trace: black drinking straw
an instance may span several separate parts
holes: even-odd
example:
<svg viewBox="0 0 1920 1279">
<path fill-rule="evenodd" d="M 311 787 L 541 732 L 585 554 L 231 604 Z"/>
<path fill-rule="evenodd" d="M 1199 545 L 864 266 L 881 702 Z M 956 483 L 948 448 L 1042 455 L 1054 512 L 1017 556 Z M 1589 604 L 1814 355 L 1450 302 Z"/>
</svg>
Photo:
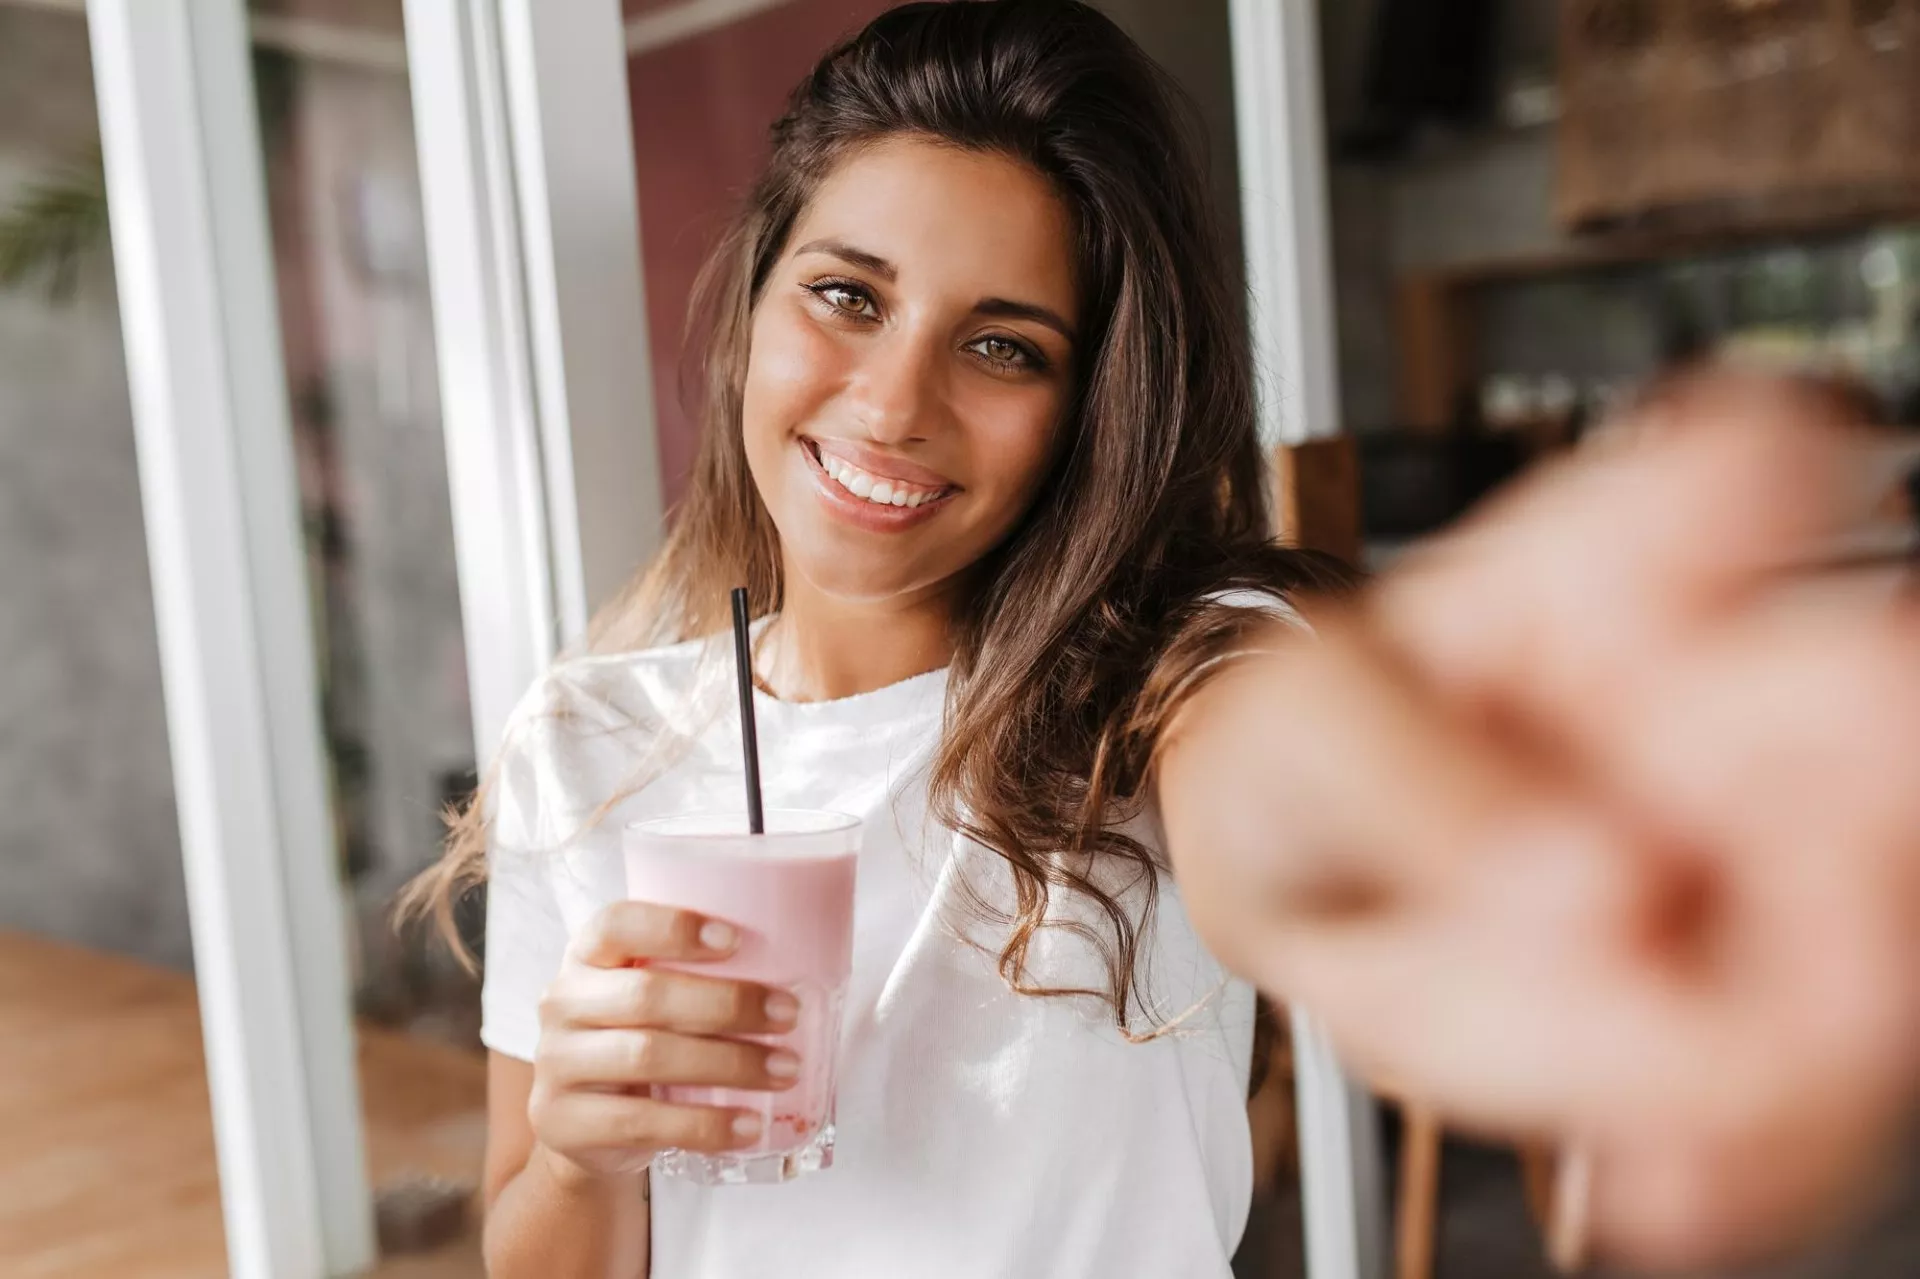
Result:
<svg viewBox="0 0 1920 1279">
<path fill-rule="evenodd" d="M 765 826 L 753 692 L 754 688 L 749 622 L 748 591 L 743 587 L 732 590 L 732 602 L 736 663 L 747 802 L 750 832 L 755 835 L 765 834 Z"/>
</svg>

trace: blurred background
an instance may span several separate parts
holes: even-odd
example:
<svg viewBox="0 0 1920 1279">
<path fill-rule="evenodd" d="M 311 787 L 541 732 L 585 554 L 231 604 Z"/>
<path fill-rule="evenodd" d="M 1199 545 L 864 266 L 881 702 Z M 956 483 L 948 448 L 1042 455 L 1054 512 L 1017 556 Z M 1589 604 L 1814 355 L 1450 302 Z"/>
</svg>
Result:
<svg viewBox="0 0 1920 1279">
<path fill-rule="evenodd" d="M 1319 487 L 1300 498 L 1346 552 L 1381 565 L 1540 457 L 1573 445 L 1648 376 L 1707 353 L 1817 371 L 1858 384 L 1897 422 L 1920 423 L 1920 0 L 1319 0 L 1318 29 L 1340 401 L 1336 457 L 1298 462 Z M 224 1273 L 222 1231 L 128 382 L 108 232 L 87 18 L 82 0 L 0 0 L 0 1043 L 0 1273 L 25 1276 L 195 1276 Z M 395 890 L 436 856 L 443 809 L 474 785 L 473 725 L 402 0 L 260 0 L 251 7 L 253 60 L 326 752 L 348 933 L 368 1155 L 388 1275 L 479 1275 L 468 1195 L 483 1134 L 476 983 L 427 937 L 399 937 L 386 920 Z M 887 5 L 881 0 L 625 0 L 624 25 L 663 497 L 677 495 L 694 447 L 679 389 L 681 315 L 703 250 L 758 165 L 786 90 L 835 39 Z M 1441 1138 L 1420 1118 L 1387 1126 L 1402 1276 L 1545 1274 L 1516 1157 Z M 1188 87 L 1208 134 L 1224 232 L 1237 248 L 1243 231 L 1229 0 L 1099 0 Z M 1300 1211 L 1283 1122 L 1240 1270 L 1249 1277 L 1301 1274 Z M 1920 1274 L 1920 1218 L 1896 1211 L 1878 1228 L 1790 1273 L 1881 1276 Z"/>
</svg>

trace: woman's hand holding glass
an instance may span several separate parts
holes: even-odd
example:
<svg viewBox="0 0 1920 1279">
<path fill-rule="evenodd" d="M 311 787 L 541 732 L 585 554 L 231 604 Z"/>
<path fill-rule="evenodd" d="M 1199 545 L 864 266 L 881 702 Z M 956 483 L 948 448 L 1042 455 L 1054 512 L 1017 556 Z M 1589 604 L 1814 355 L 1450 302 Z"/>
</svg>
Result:
<svg viewBox="0 0 1920 1279">
<path fill-rule="evenodd" d="M 742 1037 L 780 1034 L 793 1027 L 799 1008 L 792 994 L 756 984 L 711 978 L 657 965 L 690 965 L 727 959 L 738 945 L 738 931 L 729 923 L 643 902 L 611 904 L 575 938 L 560 973 L 541 1002 L 542 1037 L 535 1061 L 529 1115 L 539 1147 L 562 1161 L 563 1170 L 591 1177 L 638 1175 L 663 1148 L 715 1153 L 750 1147 L 760 1136 L 762 1120 L 749 1112 L 662 1102 L 651 1096 L 654 1087 L 684 1085 L 779 1091 L 790 1088 L 800 1073 L 797 1057 Z"/>
</svg>

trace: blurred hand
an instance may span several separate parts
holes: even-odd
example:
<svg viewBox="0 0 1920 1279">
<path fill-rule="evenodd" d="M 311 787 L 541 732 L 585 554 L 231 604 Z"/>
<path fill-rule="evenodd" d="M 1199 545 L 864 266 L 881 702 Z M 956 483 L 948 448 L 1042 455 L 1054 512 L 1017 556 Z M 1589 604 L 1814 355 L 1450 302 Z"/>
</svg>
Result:
<svg viewBox="0 0 1920 1279">
<path fill-rule="evenodd" d="M 1315 640 L 1284 639 L 1204 692 L 1176 727 L 1160 789 L 1188 910 L 1224 959 L 1274 994 L 1311 1008 L 1360 1074 L 1471 1129 L 1570 1143 L 1591 1173 L 1590 1222 L 1604 1251 L 1655 1267 L 1737 1259 L 1799 1241 L 1859 1207 L 1873 1176 L 1905 1134 L 1920 1052 L 1920 611 L 1880 584 L 1782 571 L 1817 558 L 1871 501 L 1857 478 L 1865 446 L 1820 397 L 1792 384 L 1717 375 L 1683 384 L 1651 409 L 1632 443 L 1574 459 L 1541 476 L 1387 579 L 1355 610 L 1315 619 Z"/>
<path fill-rule="evenodd" d="M 654 960 L 680 964 L 724 960 L 737 944 L 737 932 L 726 923 L 647 903 L 623 902 L 610 906 L 580 933 L 541 1005 L 542 1037 L 534 1065 L 529 1115 L 538 1144 L 587 1176 L 637 1175 L 661 1148 L 717 1153 L 750 1146 L 760 1137 L 760 1121 L 749 1112 L 669 1104 L 649 1097 L 653 1085 L 689 1085 L 776 1091 L 791 1087 L 799 1071 L 794 1055 L 728 1036 L 778 1034 L 791 1029 L 798 1011 L 794 996 L 765 987 L 649 967 Z"/>
</svg>

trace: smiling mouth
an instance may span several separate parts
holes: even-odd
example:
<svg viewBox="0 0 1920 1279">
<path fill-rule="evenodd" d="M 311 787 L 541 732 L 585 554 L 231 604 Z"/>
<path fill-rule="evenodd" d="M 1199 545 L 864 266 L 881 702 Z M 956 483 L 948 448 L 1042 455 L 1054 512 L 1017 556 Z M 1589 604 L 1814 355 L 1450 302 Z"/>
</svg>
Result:
<svg viewBox="0 0 1920 1279">
<path fill-rule="evenodd" d="M 849 496 L 875 506 L 915 509 L 947 499 L 960 491 L 958 485 L 928 486 L 871 474 L 838 457 L 823 453 L 817 441 L 803 438 L 801 442 L 817 466 L 829 479 Z"/>
</svg>

